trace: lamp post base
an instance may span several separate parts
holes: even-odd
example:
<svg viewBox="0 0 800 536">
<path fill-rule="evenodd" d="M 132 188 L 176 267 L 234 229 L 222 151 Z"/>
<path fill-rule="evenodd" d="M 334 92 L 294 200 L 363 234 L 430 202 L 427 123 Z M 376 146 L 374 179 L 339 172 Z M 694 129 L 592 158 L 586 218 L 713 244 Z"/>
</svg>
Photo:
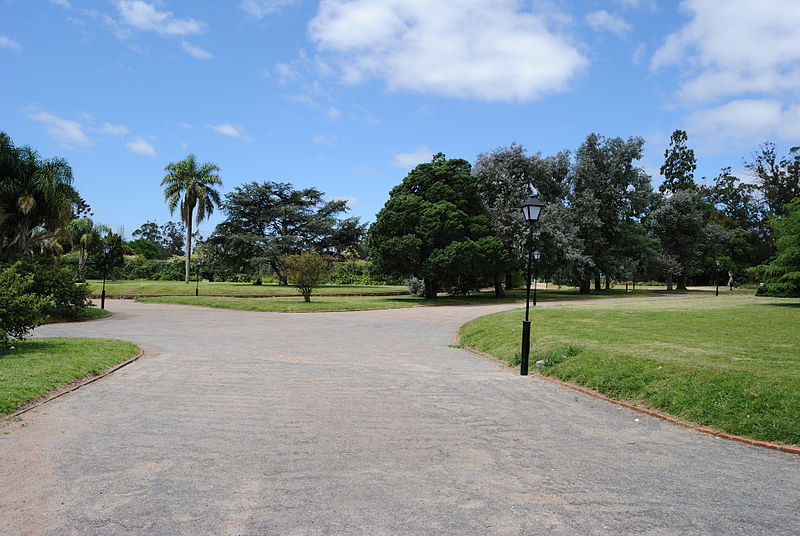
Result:
<svg viewBox="0 0 800 536">
<path fill-rule="evenodd" d="M 530 331 L 531 321 L 523 321 L 523 328 L 522 341 L 521 356 L 520 375 L 524 376 L 528 375 L 530 345 Z"/>
</svg>

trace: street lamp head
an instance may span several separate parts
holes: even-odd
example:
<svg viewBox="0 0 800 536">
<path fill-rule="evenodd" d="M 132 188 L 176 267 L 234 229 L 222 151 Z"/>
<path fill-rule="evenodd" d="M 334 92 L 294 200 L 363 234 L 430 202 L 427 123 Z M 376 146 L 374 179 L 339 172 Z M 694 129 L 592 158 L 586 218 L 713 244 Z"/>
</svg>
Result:
<svg viewBox="0 0 800 536">
<path fill-rule="evenodd" d="M 538 250 L 536 251 L 534 251 L 533 255 L 535 260 L 539 261 L 541 254 Z"/>
<path fill-rule="evenodd" d="M 532 223 L 538 220 L 540 215 L 541 210 L 544 205 L 544 203 L 537 198 L 539 197 L 531 196 L 525 202 L 522 206 L 522 210 L 524 219 L 530 223 Z"/>
<path fill-rule="evenodd" d="M 107 254 L 110 252 L 110 248 L 107 244 L 103 249 L 104 254 L 108 255 Z"/>
</svg>

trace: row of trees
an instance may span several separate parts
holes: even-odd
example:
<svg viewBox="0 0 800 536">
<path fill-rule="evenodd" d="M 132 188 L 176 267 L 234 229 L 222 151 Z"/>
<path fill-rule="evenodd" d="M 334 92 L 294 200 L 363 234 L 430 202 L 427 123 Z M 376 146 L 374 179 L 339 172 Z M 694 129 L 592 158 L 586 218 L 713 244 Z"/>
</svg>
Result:
<svg viewBox="0 0 800 536">
<path fill-rule="evenodd" d="M 626 140 L 590 134 L 574 154 L 564 151 L 553 156 L 529 155 L 521 145 L 502 147 L 478 157 L 474 167 L 460 159 L 447 160 L 442 153 L 411 171 L 400 185 L 396 186 L 368 232 L 367 249 L 379 271 L 424 279 L 427 297 L 434 297 L 437 291 L 464 292 L 493 282 L 499 296 L 503 291 L 501 280 L 511 287 L 513 274 L 522 268 L 528 232 L 519 208 L 533 188 L 546 204 L 534 229 L 534 241 L 542 256 L 540 272 L 558 281 L 578 286 L 583 294 L 610 284 L 610 280 L 665 279 L 669 289 L 684 289 L 692 277 L 711 282 L 718 268 L 735 273 L 740 279 L 748 267 L 751 274 L 765 277 L 768 283 L 761 292 L 770 292 L 777 270 L 754 269 L 768 261 L 776 252 L 774 229 L 784 229 L 791 225 L 775 218 L 788 217 L 792 200 L 800 194 L 800 149 L 794 147 L 786 157 L 778 158 L 773 144 L 766 142 L 746 165 L 755 183 L 745 183 L 725 168 L 711 183 L 695 183 L 696 161 L 685 131 L 674 132 L 660 171 L 664 178 L 658 192 L 653 190 L 650 177 L 635 164 L 642 156 L 644 140 L 635 136 Z"/>
</svg>

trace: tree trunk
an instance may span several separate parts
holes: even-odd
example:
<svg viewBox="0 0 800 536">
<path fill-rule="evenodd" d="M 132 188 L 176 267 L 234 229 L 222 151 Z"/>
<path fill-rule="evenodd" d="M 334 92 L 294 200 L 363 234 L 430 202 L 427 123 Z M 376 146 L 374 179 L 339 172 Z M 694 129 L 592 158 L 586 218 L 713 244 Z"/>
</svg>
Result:
<svg viewBox="0 0 800 536">
<path fill-rule="evenodd" d="M 494 280 L 495 294 L 496 298 L 503 298 L 506 294 L 503 288 L 500 274 L 494 274 Z"/>
<path fill-rule="evenodd" d="M 635 291 L 636 281 L 636 275 L 634 272 L 632 281 L 633 287 L 632 285 L 632 290 Z"/>
<path fill-rule="evenodd" d="M 606 277 L 605 282 L 605 290 L 610 290 L 610 278 L 608 277 Z"/>
<path fill-rule="evenodd" d="M 671 273 L 668 273 L 667 276 L 667 291 L 672 291 L 673 289 L 673 277 Z"/>
<path fill-rule="evenodd" d="M 594 281 L 595 291 L 600 291 L 601 289 L 601 279 L 599 275 L 596 275 Z"/>
<path fill-rule="evenodd" d="M 685 274 L 682 274 L 677 277 L 677 290 L 681 290 L 685 291 L 688 290 L 687 287 L 686 282 L 686 278 Z"/>
<path fill-rule="evenodd" d="M 187 228 L 186 250 L 185 261 L 185 283 L 189 283 L 190 264 L 191 246 L 192 225 L 191 214 L 188 214 L 187 221 L 186 220 Z"/>
<path fill-rule="evenodd" d="M 512 289 L 514 285 L 513 284 L 513 280 L 512 273 L 510 272 L 506 272 L 505 277 L 506 280 L 505 284 L 505 288 L 508 289 Z"/>
<path fill-rule="evenodd" d="M 436 299 L 436 290 L 435 286 L 433 282 L 429 277 L 424 280 L 425 288 L 425 298 L 430 300 Z"/>
<path fill-rule="evenodd" d="M 579 293 L 583 295 L 590 294 L 590 289 L 591 283 L 590 279 L 585 279 L 580 282 L 579 289 Z"/>
</svg>

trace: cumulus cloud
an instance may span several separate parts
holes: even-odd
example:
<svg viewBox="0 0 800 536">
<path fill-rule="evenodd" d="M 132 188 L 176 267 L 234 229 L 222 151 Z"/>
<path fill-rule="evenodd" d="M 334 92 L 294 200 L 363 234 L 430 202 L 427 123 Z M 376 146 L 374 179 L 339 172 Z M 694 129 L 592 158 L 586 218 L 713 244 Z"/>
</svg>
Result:
<svg viewBox="0 0 800 536">
<path fill-rule="evenodd" d="M 729 0 L 723 4 L 710 0 L 683 0 L 681 8 L 689 17 L 689 21 L 676 32 L 668 35 L 651 59 L 650 68 L 655 72 L 671 68 L 679 70 L 681 81 L 675 91 L 676 101 L 691 110 L 686 118 L 687 126 L 700 134 L 702 143 L 713 150 L 723 148 L 725 143 L 751 144 L 771 138 L 796 139 L 800 132 L 800 46 L 800 6 L 795 0 L 774 0 L 764 3 L 756 3 L 745 0 Z"/>
<path fill-rule="evenodd" d="M 425 145 L 420 145 L 412 153 L 399 153 L 395 155 L 392 161 L 392 166 L 400 168 L 411 168 L 421 163 L 430 162 L 433 156 L 433 151 Z"/>
<path fill-rule="evenodd" d="M 126 147 L 130 152 L 154 158 L 156 157 L 156 153 L 154 147 L 149 143 L 141 137 L 136 137 L 135 139 L 125 144 Z"/>
<path fill-rule="evenodd" d="M 19 51 L 23 49 L 20 44 L 6 36 L 0 35 L 0 48 L 6 48 Z"/>
<path fill-rule="evenodd" d="M 282 9 L 283 7 L 294 3 L 294 0 L 244 0 L 239 4 L 239 8 L 246 12 L 251 17 L 255 19 L 260 19 L 268 15 L 276 13 Z"/>
<path fill-rule="evenodd" d="M 116 137 L 120 137 L 124 136 L 128 133 L 128 129 L 123 125 L 115 125 L 105 122 L 102 127 L 98 128 L 90 129 L 94 132 L 102 134 L 110 135 Z"/>
<path fill-rule="evenodd" d="M 116 5 L 119 13 L 124 24 L 136 30 L 143 31 L 153 31 L 160 34 L 170 36 L 179 36 L 203 33 L 206 24 L 193 18 L 176 18 L 170 11 L 160 11 L 156 6 L 157 2 L 148 3 L 143 0 L 117 0 Z"/>
<path fill-rule="evenodd" d="M 601 10 L 588 13 L 585 18 L 588 25 L 595 31 L 608 31 L 620 37 L 627 35 L 632 29 L 631 25 L 625 21 L 622 17 L 610 14 L 607 10 Z"/>
<path fill-rule="evenodd" d="M 680 7 L 692 18 L 683 28 L 667 37 L 651 59 L 651 69 L 656 70 L 673 65 L 686 70 L 686 81 L 681 84 L 679 95 L 688 100 L 706 100 L 752 92 L 776 93 L 797 88 L 800 78 L 800 5 L 794 0 L 774 0 L 763 4 L 746 0 L 730 0 L 722 4 L 711 0 L 685 0 Z"/>
<path fill-rule="evenodd" d="M 75 121 L 62 118 L 44 111 L 36 110 L 29 110 L 29 118 L 45 125 L 47 134 L 58 141 L 61 145 L 68 148 L 87 147 L 91 145 L 91 141 L 84 132 L 81 124 Z"/>
<path fill-rule="evenodd" d="M 201 60 L 214 58 L 214 55 L 198 46 L 192 45 L 184 40 L 182 40 L 181 45 L 182 49 L 197 59 L 201 59 Z"/>
<path fill-rule="evenodd" d="M 51 3 L 65 8 L 70 8 L 71 6 L 70 2 L 67 0 L 50 0 Z"/>
<path fill-rule="evenodd" d="M 743 147 L 748 147 L 777 136 L 784 139 L 797 139 L 800 135 L 800 105 L 794 104 L 788 105 L 777 99 L 739 99 L 722 105 L 692 112 L 687 118 L 687 128 L 700 134 L 704 144 L 712 151 L 722 149 L 726 143 L 735 143 Z"/>
<path fill-rule="evenodd" d="M 432 4 L 426 0 L 322 0 L 316 15 L 309 25 L 310 38 L 315 42 L 327 65 L 335 65 L 345 83 L 358 83 L 370 78 L 382 79 L 390 89 L 492 101 L 525 101 L 567 89 L 569 83 L 588 63 L 567 34 L 557 30 L 566 18 L 555 12 L 538 13 L 521 9 L 517 0 L 447 0 Z"/>
<path fill-rule="evenodd" d="M 331 196 L 329 201 L 345 201 L 350 209 L 351 208 L 359 206 L 361 203 L 359 199 L 355 197 L 351 196 Z"/>
<path fill-rule="evenodd" d="M 209 125 L 209 128 L 220 134 L 231 137 L 242 139 L 248 141 L 252 139 L 251 137 L 247 135 L 241 127 L 237 126 L 227 123 L 223 124 L 217 125 Z"/>
</svg>

